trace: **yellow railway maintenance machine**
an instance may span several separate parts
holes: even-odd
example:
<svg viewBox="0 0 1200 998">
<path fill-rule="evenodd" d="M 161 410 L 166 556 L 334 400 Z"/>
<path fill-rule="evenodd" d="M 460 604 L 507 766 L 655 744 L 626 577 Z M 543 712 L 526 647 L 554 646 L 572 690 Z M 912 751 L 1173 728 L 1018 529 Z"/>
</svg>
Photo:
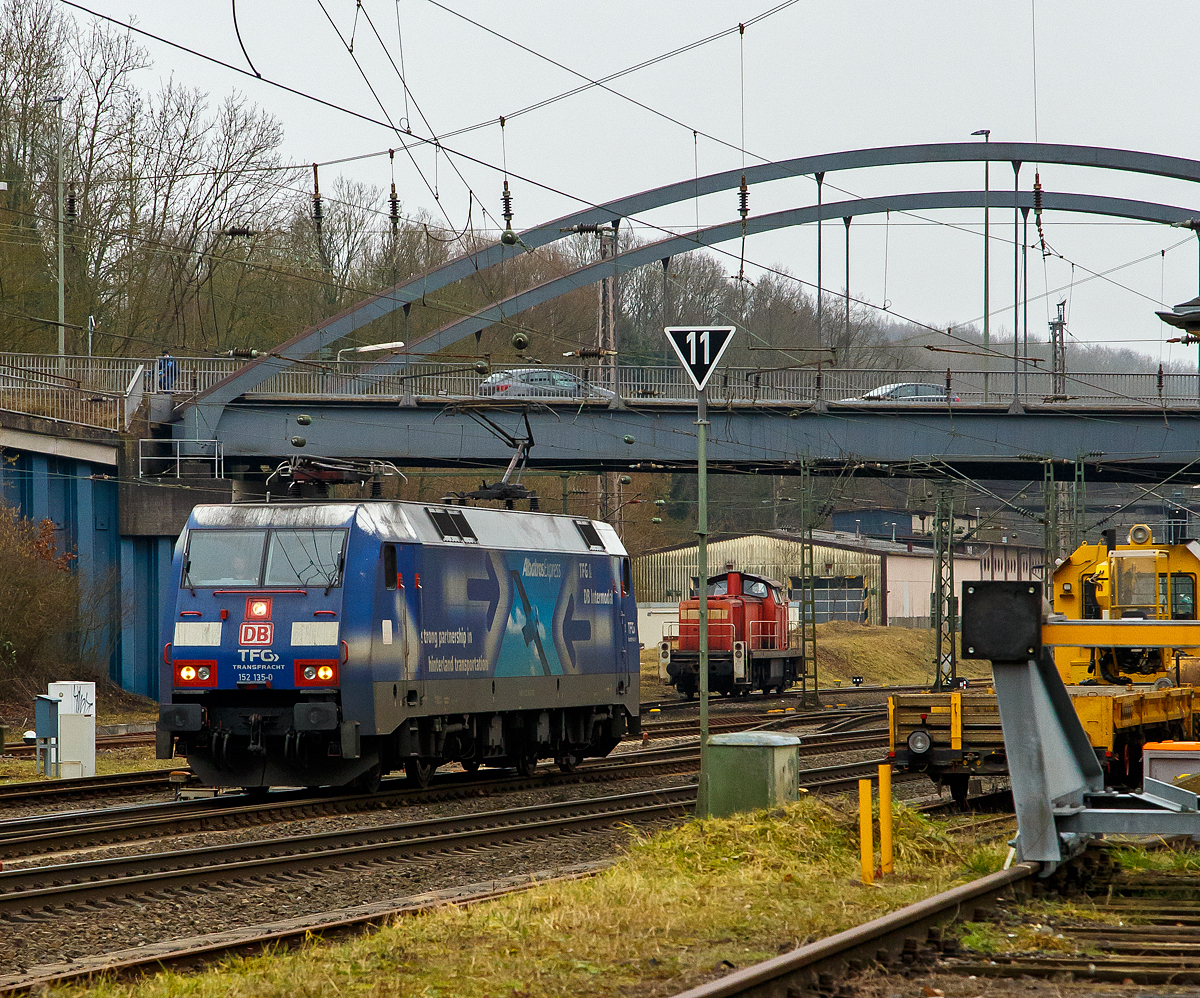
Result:
<svg viewBox="0 0 1200 998">
<path fill-rule="evenodd" d="M 1119 650 L 1200 647 L 1200 622 L 1119 618 L 1104 620 L 1043 620 L 1043 595 L 1041 582 L 977 582 L 964 584 L 962 602 L 962 658 L 990 660 L 1018 822 L 1017 859 L 1042 863 L 1041 876 L 1049 876 L 1062 862 L 1082 851 L 1094 836 L 1107 834 L 1200 835 L 1200 796 L 1190 788 L 1198 778 L 1185 776 L 1169 781 L 1144 776 L 1140 793 L 1120 793 L 1106 787 L 1100 762 L 1058 671 L 1051 648 L 1098 647 Z"/>
<path fill-rule="evenodd" d="M 1101 544 L 1083 544 L 1054 570 L 1051 600 L 1055 614 L 1070 620 L 1093 620 L 1196 621 L 1196 593 L 1200 564 L 1200 542 L 1169 545 L 1155 543 L 1150 527 L 1138 524 L 1130 530 L 1127 545 L 1115 544 L 1115 530 L 1104 531 Z M 1157 645 L 1114 647 L 1099 643 L 1056 646 L 1055 662 L 1066 685 L 1151 683 L 1161 690 L 1195 678 L 1200 647 Z M 1200 636 L 1186 630 L 1184 640 L 1200 641 Z"/>
<path fill-rule="evenodd" d="M 1200 631 L 1196 626 L 1196 586 L 1200 568 L 1200 542 L 1174 545 L 1155 544 L 1150 528 L 1140 524 L 1129 531 L 1128 544 L 1116 545 L 1114 531 L 1105 531 L 1101 544 L 1082 545 L 1055 570 L 1053 581 L 1053 620 L 1069 625 L 1056 631 L 1053 655 L 1057 670 L 1110 782 L 1136 782 L 1140 775 L 1143 744 L 1151 740 L 1191 738 L 1194 726 L 1193 710 L 1200 709 L 1193 685 L 1200 676 Z M 993 690 L 983 687 L 962 692 L 903 694 L 888 699 L 892 763 L 899 769 L 927 773 L 935 782 L 948 787 L 955 798 L 965 800 L 971 776 L 1003 776 L 1009 772 L 997 703 Z M 1122 645 L 1108 645 L 1110 620 L 1125 622 Z"/>
</svg>

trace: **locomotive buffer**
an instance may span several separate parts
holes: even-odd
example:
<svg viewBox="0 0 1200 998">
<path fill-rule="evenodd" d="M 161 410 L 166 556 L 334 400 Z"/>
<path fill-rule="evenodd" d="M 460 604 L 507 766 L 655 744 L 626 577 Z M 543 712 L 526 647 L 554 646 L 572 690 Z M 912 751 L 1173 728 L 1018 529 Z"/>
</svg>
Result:
<svg viewBox="0 0 1200 998">
<path fill-rule="evenodd" d="M 697 391 L 697 456 L 698 502 L 697 508 L 698 574 L 701 589 L 698 607 L 701 769 L 696 812 L 699 817 L 709 816 L 707 764 L 709 676 L 708 662 L 707 549 L 707 470 L 706 465 L 707 385 L 718 364 L 733 338 L 735 327 L 666 327 L 663 331 Z"/>
</svg>

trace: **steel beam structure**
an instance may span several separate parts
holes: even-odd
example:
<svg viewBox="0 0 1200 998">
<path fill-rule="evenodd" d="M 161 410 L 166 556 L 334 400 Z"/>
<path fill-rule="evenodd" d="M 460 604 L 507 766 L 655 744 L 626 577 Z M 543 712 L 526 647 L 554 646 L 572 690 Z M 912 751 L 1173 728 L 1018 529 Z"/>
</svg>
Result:
<svg viewBox="0 0 1200 998">
<path fill-rule="evenodd" d="M 817 472 L 847 469 L 858 475 L 936 475 L 949 471 L 976 478 L 1028 481 L 1040 477 L 1047 460 L 1072 465 L 1080 454 L 1087 455 L 1089 481 L 1147 482 L 1178 474 L 1177 481 L 1200 481 L 1200 410 L 1184 414 L 1110 408 L 1057 412 L 1050 406 L 1028 406 L 1022 415 L 956 406 L 918 413 L 902 405 L 805 411 L 785 405 L 760 403 L 714 407 L 710 411 L 709 458 L 715 469 L 798 475 L 801 461 L 809 461 Z M 310 400 L 242 402 L 225 409 L 218 428 L 227 467 L 232 472 L 300 455 L 387 459 L 406 466 L 505 466 L 511 457 L 509 447 L 466 415 L 465 409 L 484 409 L 497 423 L 521 434 L 526 407 L 535 443 L 528 456 L 529 468 L 589 471 L 695 469 L 695 407 L 686 403 L 634 403 L 620 411 L 598 404 L 563 403 L 498 406 L 481 401 L 401 408 L 393 402 L 312 405 Z M 292 444 L 300 414 L 308 416 L 302 448 Z"/>
<path fill-rule="evenodd" d="M 189 429 L 180 435 L 193 438 L 210 435 L 199 430 L 202 423 L 214 424 L 222 407 L 295 361 L 305 358 L 329 343 L 436 290 L 463 279 L 519 253 L 561 239 L 572 226 L 612 222 L 670 204 L 739 187 L 743 180 L 742 171 L 729 171 L 691 179 L 590 207 L 522 232 L 519 247 L 494 243 L 402 284 L 305 330 L 188 404 L 185 420 Z M 747 168 L 743 177 L 750 185 L 822 173 L 907 164 L 986 161 L 1034 162 L 1117 170 L 1200 182 L 1200 162 L 1130 150 L 1049 144 L 996 142 L 987 144 L 965 143 L 929 144 L 856 150 L 798 158 Z"/>
<path fill-rule="evenodd" d="M 935 671 L 934 690 L 939 691 L 955 689 L 957 679 L 957 657 L 955 644 L 958 631 L 957 619 L 958 601 L 954 584 L 954 485 L 949 482 L 938 483 L 934 521 L 934 547 L 932 565 L 931 621 L 935 639 L 934 667 Z"/>
</svg>

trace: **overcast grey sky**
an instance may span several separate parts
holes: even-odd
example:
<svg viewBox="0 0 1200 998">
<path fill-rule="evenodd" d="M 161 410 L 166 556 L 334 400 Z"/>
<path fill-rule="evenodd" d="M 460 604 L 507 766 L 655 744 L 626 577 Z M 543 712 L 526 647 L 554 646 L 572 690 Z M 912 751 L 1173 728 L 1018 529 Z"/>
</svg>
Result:
<svg viewBox="0 0 1200 998">
<path fill-rule="evenodd" d="M 743 59 L 746 163 L 873 146 L 967 140 L 973 130 L 990 127 L 992 140 L 1086 143 L 1198 158 L 1195 87 L 1187 41 L 1198 36 L 1200 4 L 1177 2 L 894 2 L 820 3 L 802 0 L 750 25 L 740 40 L 735 27 L 773 8 L 771 0 L 736 2 L 468 3 L 462 0 L 361 0 L 321 0 L 358 59 L 359 69 L 316 0 L 235 0 L 245 52 L 262 76 L 376 118 L 384 117 L 364 75 L 394 123 L 407 116 L 415 133 L 444 135 L 474 125 L 485 126 L 444 140 L 446 147 L 491 163 L 454 162 L 493 217 L 499 215 L 502 151 L 498 118 L 577 87 L 581 79 L 450 13 L 454 10 L 594 80 L 730 28 L 732 33 L 612 82 L 612 88 L 653 110 L 595 88 L 509 119 L 505 128 L 508 168 L 546 187 L 514 179 L 515 226 L 522 229 L 592 203 L 694 176 L 741 166 Z M 1157 358 L 1194 363 L 1195 349 L 1163 346 L 1167 331 L 1153 314 L 1160 300 L 1172 305 L 1197 294 L 1197 240 L 1186 231 L 1047 211 L 1046 238 L 1069 262 L 1030 255 L 1030 297 L 1065 286 L 1076 338 L 1131 346 Z M 463 226 L 469 194 L 444 155 L 417 144 L 411 154 L 430 184 L 423 182 L 395 132 L 314 103 L 144 38 L 155 61 L 143 84 L 171 75 L 218 98 L 236 88 L 280 118 L 285 128 L 284 156 L 301 163 L 381 152 L 385 154 L 322 170 L 323 186 L 340 171 L 385 189 L 391 178 L 386 149 L 396 147 L 395 178 L 406 212 L 421 207 Z M 982 211 L 863 218 L 852 225 L 851 292 L 901 315 L 939 326 L 978 319 L 982 312 Z M 82 0 L 87 7 L 246 68 L 227 0 Z M 980 188 L 984 167 L 974 164 L 877 169 L 826 175 L 826 199 L 904 192 Z M 1049 165 L 1040 172 L 1046 190 L 1104 194 L 1195 207 L 1200 218 L 1200 191 L 1188 183 Z M 747 246 L 748 274 L 756 264 L 781 265 L 808 282 L 816 278 L 816 230 L 806 227 L 753 237 Z M 1012 330 L 1012 211 L 993 211 L 992 331 Z M 736 191 L 651 212 L 642 222 L 680 229 L 736 218 Z M 815 202 L 815 183 L 804 177 L 754 189 L 750 205 L 754 214 Z M 824 229 L 826 287 L 844 287 L 844 228 L 839 220 Z M 1055 294 L 1030 304 L 1030 333 L 1043 338 Z M 1012 169 L 1003 163 L 992 166 L 992 187 L 1012 191 Z M 399 65 L 401 37 L 408 102 L 388 56 Z M 1146 257 L 1103 280 L 1086 277 Z M 1034 178 L 1029 164 L 1020 175 L 1026 190 Z"/>
</svg>

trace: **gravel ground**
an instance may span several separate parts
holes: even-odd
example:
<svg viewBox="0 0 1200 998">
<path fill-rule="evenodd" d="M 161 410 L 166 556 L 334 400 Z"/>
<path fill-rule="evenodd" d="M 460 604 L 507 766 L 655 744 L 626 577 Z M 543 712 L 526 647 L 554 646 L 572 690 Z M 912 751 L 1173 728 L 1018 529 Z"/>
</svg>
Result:
<svg viewBox="0 0 1200 998">
<path fill-rule="evenodd" d="M 0 973 L 20 971 L 39 964 L 239 926 L 331 910 L 380 900 L 611 857 L 622 850 L 630 838 L 628 828 L 575 833 L 485 849 L 465 850 L 351 870 L 299 873 L 229 889 L 190 890 L 170 898 L 148 898 L 83 906 L 77 911 L 63 910 L 0 930 Z M 28 865 L 121 855 L 130 855 L 426 819 L 489 810 L 623 794 L 695 782 L 693 773 L 529 789 L 487 798 L 413 804 L 382 811 L 287 821 L 258 827 L 179 836 L 64 855 L 35 857 Z M 815 768 L 881 757 L 877 748 L 802 758 L 802 768 Z M 896 784 L 895 797 L 915 803 L 935 798 L 927 781 Z M 698 743 L 694 736 L 652 739 L 651 749 Z M 121 805 L 165 799 L 163 794 L 120 799 Z M 638 742 L 621 744 L 613 755 L 637 755 Z M 87 807 L 89 802 L 76 802 L 73 809 Z"/>
<path fill-rule="evenodd" d="M 475 797 L 404 805 L 376 811 L 288 820 L 245 828 L 202 832 L 59 853 L 38 855 L 27 860 L 9 860 L 4 863 L 7 870 L 121 856 L 130 856 L 206 847 L 229 843 L 261 841 L 285 837 L 419 821 L 505 809 L 639 792 L 695 783 L 695 773 L 672 776 L 657 776 L 631 780 L 563 785 L 523 790 L 482 798 Z"/>
<path fill-rule="evenodd" d="M 49 919 L 19 924 L 0 934 L 0 973 L 18 972 L 42 963 L 75 959 L 80 956 L 279 919 L 322 912 L 359 904 L 539 870 L 552 870 L 590 860 L 607 858 L 623 849 L 631 833 L 625 828 L 553 837 L 484 850 L 458 851 L 354 871 L 300 873 L 227 891 L 189 892 L 168 900 L 146 898 L 93 911 L 90 906 Z"/>
</svg>

